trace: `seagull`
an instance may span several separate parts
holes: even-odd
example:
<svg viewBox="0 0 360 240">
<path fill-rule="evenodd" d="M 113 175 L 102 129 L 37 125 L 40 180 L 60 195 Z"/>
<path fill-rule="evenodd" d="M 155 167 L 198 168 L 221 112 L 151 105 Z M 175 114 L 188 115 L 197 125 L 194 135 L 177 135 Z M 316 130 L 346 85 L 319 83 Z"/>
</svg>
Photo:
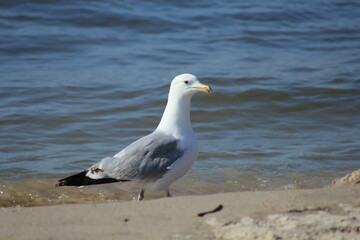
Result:
<svg viewBox="0 0 360 240">
<path fill-rule="evenodd" d="M 78 186 L 101 184 L 117 182 L 135 182 L 140 183 L 140 191 L 136 200 L 141 201 L 144 197 L 144 191 L 155 192 L 165 191 L 167 197 L 171 197 L 170 190 L 170 185 L 185 174 L 192 166 L 197 157 L 198 151 L 198 146 L 196 137 L 191 126 L 190 117 L 190 104 L 192 96 L 198 92 L 212 93 L 212 89 L 209 86 L 201 84 L 197 77 L 187 73 L 176 76 L 171 83 L 166 107 L 159 124 L 153 132 L 145 136 L 134 142 L 112 157 L 106 157 L 86 170 L 77 174 L 58 180 L 55 186 Z"/>
</svg>

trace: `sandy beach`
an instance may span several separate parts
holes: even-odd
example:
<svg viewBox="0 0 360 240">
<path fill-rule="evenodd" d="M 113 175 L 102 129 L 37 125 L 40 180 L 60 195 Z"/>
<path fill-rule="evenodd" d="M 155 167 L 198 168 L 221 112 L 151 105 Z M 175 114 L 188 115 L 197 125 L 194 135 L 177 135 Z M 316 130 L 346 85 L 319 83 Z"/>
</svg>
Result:
<svg viewBox="0 0 360 240">
<path fill-rule="evenodd" d="M 0 2 L 0 82 L 0 240 L 106 240 L 111 239 L 124 240 L 200 240 L 360 240 L 360 53 L 360 0 L 308 1 L 179 1 L 79 0 L 73 1 L 9 0 Z M 131 201 L 145 188 L 145 200 Z M 173 198 L 165 198 L 168 185 Z M 157 181 L 153 186 L 143 186 L 148 181 Z"/>
<path fill-rule="evenodd" d="M 150 200 L 100 204 L 76 204 L 36 207 L 20 207 L 2 208 L 0 216 L 0 239 L 301 239 L 360 239 L 360 186 L 342 186 L 340 187 L 329 187 L 321 189 L 253 192 L 242 192 L 197 196 L 185 196 Z M 219 211 L 205 214 L 218 207 Z M 198 216 L 199 213 L 205 213 L 203 217 Z"/>
</svg>

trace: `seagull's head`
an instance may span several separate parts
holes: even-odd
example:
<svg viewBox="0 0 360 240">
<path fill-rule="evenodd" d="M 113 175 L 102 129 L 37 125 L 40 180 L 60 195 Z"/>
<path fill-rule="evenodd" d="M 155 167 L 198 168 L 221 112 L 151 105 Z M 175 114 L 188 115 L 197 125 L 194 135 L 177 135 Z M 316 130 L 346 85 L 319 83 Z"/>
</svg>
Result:
<svg viewBox="0 0 360 240">
<path fill-rule="evenodd" d="M 200 82 L 195 75 L 185 73 L 177 76 L 173 79 L 171 83 L 170 92 L 171 94 L 175 94 L 181 96 L 186 96 L 190 97 L 194 95 L 196 93 L 202 91 L 202 92 L 211 93 L 212 91 L 211 87 L 208 86 L 200 83 Z"/>
</svg>

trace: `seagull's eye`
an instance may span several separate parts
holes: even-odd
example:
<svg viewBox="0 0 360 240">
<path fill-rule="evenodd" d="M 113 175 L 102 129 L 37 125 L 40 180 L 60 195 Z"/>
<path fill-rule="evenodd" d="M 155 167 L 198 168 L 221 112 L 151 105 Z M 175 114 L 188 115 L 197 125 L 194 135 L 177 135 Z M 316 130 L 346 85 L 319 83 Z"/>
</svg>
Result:
<svg viewBox="0 0 360 240">
<path fill-rule="evenodd" d="M 185 84 L 188 84 L 190 82 L 188 81 L 184 81 Z"/>
</svg>

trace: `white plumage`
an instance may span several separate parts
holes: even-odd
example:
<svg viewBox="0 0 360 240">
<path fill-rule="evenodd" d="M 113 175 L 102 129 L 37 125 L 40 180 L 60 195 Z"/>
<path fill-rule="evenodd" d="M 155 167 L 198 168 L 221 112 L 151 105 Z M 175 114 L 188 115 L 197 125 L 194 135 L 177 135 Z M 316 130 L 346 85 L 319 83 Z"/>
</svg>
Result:
<svg viewBox="0 0 360 240">
<path fill-rule="evenodd" d="M 194 75 L 188 74 L 183 74 L 174 78 L 171 83 L 167 104 L 160 122 L 154 132 L 134 142 L 124 149 L 112 157 L 105 158 L 84 172 L 59 180 L 57 184 L 59 186 L 69 185 L 72 186 L 87 185 L 105 183 L 120 181 L 125 182 L 132 181 L 141 183 L 142 187 L 138 197 L 140 201 L 144 196 L 144 191 L 149 191 L 156 192 L 166 190 L 166 196 L 171 196 L 169 188 L 171 184 L 186 173 L 191 167 L 196 159 L 198 148 L 196 137 L 192 129 L 190 121 L 190 104 L 192 96 L 199 91 L 210 93 L 212 91 L 210 87 L 202 84 L 199 81 Z"/>
</svg>

